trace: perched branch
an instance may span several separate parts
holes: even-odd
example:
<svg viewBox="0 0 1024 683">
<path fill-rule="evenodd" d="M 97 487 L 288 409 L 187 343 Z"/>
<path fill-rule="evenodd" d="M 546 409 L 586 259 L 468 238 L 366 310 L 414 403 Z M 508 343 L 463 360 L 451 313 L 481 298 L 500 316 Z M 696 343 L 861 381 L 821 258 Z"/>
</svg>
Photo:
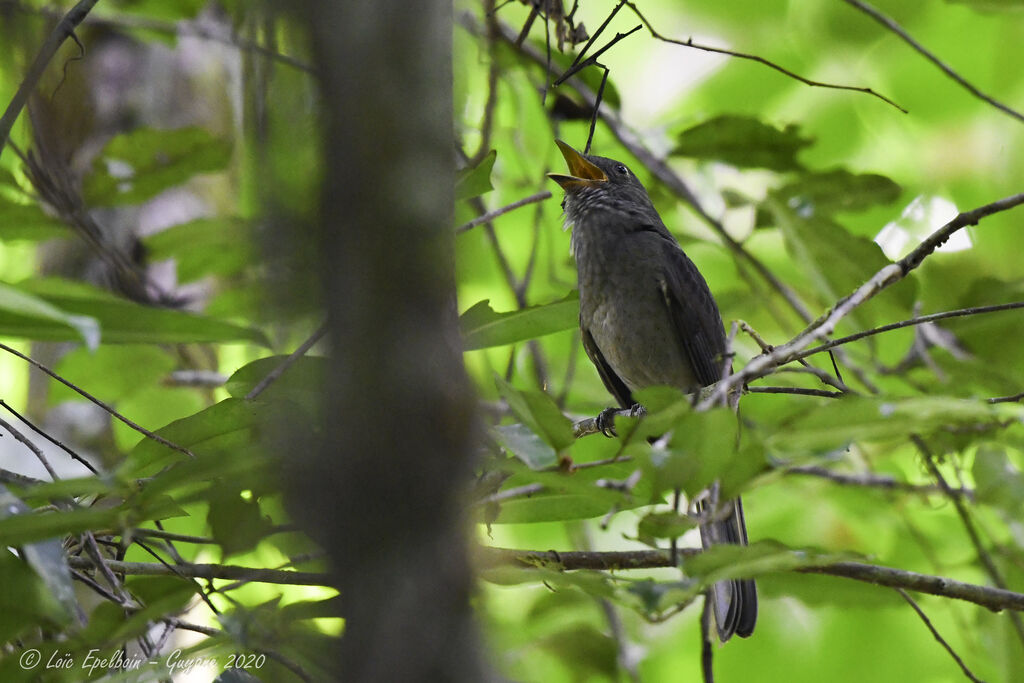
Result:
<svg viewBox="0 0 1024 683">
<path fill-rule="evenodd" d="M 804 567 L 793 570 L 798 572 L 831 575 L 893 588 L 897 588 L 970 602 L 994 611 L 1009 610 L 1024 611 L 1024 594 L 1002 589 L 966 583 L 943 577 L 887 567 L 854 562 L 838 562 L 817 567 Z M 575 551 L 571 552 L 535 551 L 484 547 L 479 549 L 483 565 L 487 567 L 512 566 L 523 568 L 545 567 L 564 571 L 583 570 L 615 571 L 673 567 L 668 550 L 644 550 L 595 552 Z M 680 556 L 693 556 L 702 552 L 695 548 L 679 548 Z"/>
<path fill-rule="evenodd" d="M 785 475 L 810 476 L 826 479 L 840 485 L 848 486 L 884 489 L 924 495 L 930 495 L 943 492 L 938 485 L 923 485 L 900 481 L 892 477 L 868 473 L 861 474 L 837 472 L 824 467 L 812 466 L 798 466 L 785 469 Z M 949 489 L 955 495 L 973 499 L 974 491 L 967 488 Z"/>
<path fill-rule="evenodd" d="M 975 96 L 1017 120 L 1024 122 L 1024 115 L 986 95 L 957 73 L 914 39 L 894 21 L 867 3 L 860 0 L 843 0 L 848 4 L 858 9 L 877 21 L 901 38 L 916 51 L 938 67 L 952 79 Z"/>
<path fill-rule="evenodd" d="M 278 379 L 292 365 L 315 345 L 328 331 L 327 323 L 324 323 L 316 330 L 286 358 L 254 386 L 245 396 L 245 400 L 252 400 L 265 390 L 270 384 Z"/>
<path fill-rule="evenodd" d="M 633 2 L 625 2 L 647 28 L 653 37 L 661 41 L 704 51 L 757 62 L 779 72 L 808 86 L 859 92 L 871 95 L 883 101 L 906 115 L 907 110 L 897 104 L 887 97 L 870 88 L 835 84 L 810 80 L 760 56 L 694 43 L 692 38 L 685 41 L 666 37 L 656 31 L 650 23 L 638 9 Z"/>
</svg>

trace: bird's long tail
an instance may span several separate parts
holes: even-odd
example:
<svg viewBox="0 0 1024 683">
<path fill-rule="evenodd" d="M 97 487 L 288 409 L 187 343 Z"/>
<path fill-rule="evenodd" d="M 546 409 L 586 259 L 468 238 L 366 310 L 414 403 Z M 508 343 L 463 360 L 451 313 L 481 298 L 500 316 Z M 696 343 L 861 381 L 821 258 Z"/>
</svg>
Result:
<svg viewBox="0 0 1024 683">
<path fill-rule="evenodd" d="M 715 583 L 709 592 L 720 640 L 725 642 L 735 634 L 741 637 L 749 637 L 753 632 L 757 616 L 757 598 L 755 582 L 751 579 L 734 579 Z M 700 532 L 703 548 L 707 549 L 713 545 L 728 544 L 747 545 L 747 537 L 741 499 L 737 498 L 724 504 L 720 507 L 731 506 L 731 513 L 724 519 L 700 525 Z M 698 502 L 698 512 L 704 513 L 707 503 Z"/>
</svg>

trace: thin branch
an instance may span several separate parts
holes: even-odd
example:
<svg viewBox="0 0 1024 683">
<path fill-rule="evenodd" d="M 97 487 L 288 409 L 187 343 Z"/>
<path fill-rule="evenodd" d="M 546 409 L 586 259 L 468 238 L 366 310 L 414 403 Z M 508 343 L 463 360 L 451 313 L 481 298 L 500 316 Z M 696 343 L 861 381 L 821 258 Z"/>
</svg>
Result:
<svg viewBox="0 0 1024 683">
<path fill-rule="evenodd" d="M 809 388 L 776 386 L 759 386 L 747 388 L 750 393 L 783 394 L 810 396 L 828 398 L 839 398 L 845 395 L 843 392 Z"/>
<path fill-rule="evenodd" d="M 246 394 L 245 400 L 253 400 L 303 356 L 329 331 L 326 321 L 316 330 L 286 358 L 270 372 Z"/>
<path fill-rule="evenodd" d="M 875 8 L 862 0 L 843 0 L 848 4 L 860 10 L 893 32 L 928 60 L 938 67 L 952 79 L 973 95 L 1019 121 L 1024 122 L 1024 115 L 983 93 L 914 39 L 898 24 Z"/>
<path fill-rule="evenodd" d="M 795 572 L 822 574 L 841 577 L 891 588 L 897 588 L 969 602 L 994 611 L 1009 610 L 1024 611 L 1024 594 L 1008 590 L 966 583 L 944 577 L 856 562 L 838 562 L 820 566 L 796 568 Z M 584 570 L 621 571 L 673 567 L 669 551 L 657 549 L 595 552 L 577 551 L 568 552 L 519 550 L 490 547 L 482 547 L 477 550 L 485 567 L 510 566 L 525 568 L 546 568 L 565 571 Z M 695 548 L 679 548 L 679 555 L 691 558 L 702 551 Z"/>
<path fill-rule="evenodd" d="M 1024 392 L 1012 395 L 1000 397 L 995 397 L 987 399 L 987 403 L 994 404 L 1001 403 L 1018 402 L 1024 399 Z"/>
<path fill-rule="evenodd" d="M 950 655 L 961 669 L 968 679 L 976 683 L 984 683 L 975 677 L 959 656 L 946 641 L 942 638 L 927 616 L 916 602 L 902 588 L 895 588 L 896 592 L 911 606 L 935 638 Z"/>
<path fill-rule="evenodd" d="M 455 230 L 456 234 L 461 234 L 479 225 L 490 222 L 494 219 L 524 206 L 549 199 L 553 194 L 549 191 L 545 190 L 516 201 L 512 203 L 485 213 L 459 226 Z"/>
<path fill-rule="evenodd" d="M 167 447 L 184 454 L 195 459 L 195 454 L 190 450 L 174 443 L 142 427 L 123 415 L 107 404 L 62 377 L 41 363 L 5 344 L 0 343 L 0 349 L 18 357 L 93 403 L 115 418 L 122 422 L 132 429 L 142 434 L 148 438 Z"/>
<path fill-rule="evenodd" d="M 535 483 L 512 488 L 489 495 L 476 501 L 476 505 L 481 505 L 497 503 L 516 498 L 523 497 L 528 497 L 534 494 L 543 491 L 546 487 L 542 484 Z"/>
<path fill-rule="evenodd" d="M 752 61 L 759 63 L 800 82 L 808 86 L 859 92 L 873 96 L 883 101 L 906 115 L 907 111 L 887 97 L 870 88 L 844 85 L 815 81 L 799 75 L 760 56 L 694 43 L 691 38 L 685 41 L 666 37 L 656 31 L 650 23 L 632 2 L 625 2 L 647 28 L 653 37 L 664 42 L 692 48 L 704 51 Z"/>
<path fill-rule="evenodd" d="M 6 421 L 0 418 L 0 426 L 18 441 L 27 447 L 36 457 L 46 470 L 52 480 L 56 481 L 60 478 L 49 462 L 42 450 L 15 428 Z"/>
<path fill-rule="evenodd" d="M 703 683 L 714 683 L 713 662 L 714 643 L 712 633 L 711 623 L 712 619 L 711 614 L 711 602 L 709 593 L 705 593 L 702 608 L 700 620 L 701 652 L 701 665 L 702 679 Z"/>
<path fill-rule="evenodd" d="M 870 473 L 844 473 L 817 466 L 797 466 L 784 469 L 784 475 L 808 476 L 826 479 L 839 485 L 848 486 L 885 489 L 923 495 L 931 495 L 943 492 L 937 484 L 927 485 L 917 484 L 901 481 L 889 476 Z M 974 497 L 974 490 L 967 488 L 950 489 L 954 495 L 966 497 L 971 501 Z"/>
<path fill-rule="evenodd" d="M 588 66 L 597 64 L 596 60 L 609 49 L 619 42 L 642 28 L 642 26 L 638 25 L 625 33 L 617 33 L 615 37 L 599 50 L 587 59 L 570 67 L 563 75 L 556 79 L 553 85 L 557 86 L 561 84 L 584 68 Z"/>
<path fill-rule="evenodd" d="M 0 407 L 2 407 L 11 413 L 19 420 L 30 428 L 39 435 L 68 454 L 74 460 L 94 474 L 99 474 L 99 470 L 75 451 L 48 433 L 42 430 L 20 413 L 14 409 L 5 401 L 0 398 Z"/>
<path fill-rule="evenodd" d="M 14 96 L 0 119 L 0 156 L 5 147 L 14 123 L 41 79 L 49 63 L 66 39 L 72 36 L 75 29 L 86 17 L 98 0 L 80 0 L 57 24 L 45 41 Z"/>
<path fill-rule="evenodd" d="M 1012 302 L 1010 303 L 966 308 L 920 316 L 890 324 L 842 337 L 803 351 L 796 355 L 796 359 L 801 359 L 861 339 L 897 329 L 930 323 L 945 319 L 983 314 L 1024 308 L 1024 302 Z"/>
<path fill-rule="evenodd" d="M 812 344 L 829 336 L 841 320 L 859 306 L 880 292 L 904 278 L 956 232 L 966 226 L 976 224 L 985 217 L 1008 210 L 1024 203 L 1024 192 L 982 206 L 970 211 L 960 213 L 943 227 L 937 230 L 904 258 L 884 267 L 849 295 L 842 299 L 790 341 L 773 349 L 771 353 L 760 355 L 752 359 L 740 370 L 717 384 L 715 390 L 700 403 L 699 410 L 722 402 L 729 393 L 750 381 L 770 374 L 774 369 L 799 357 L 801 352 Z"/>
<path fill-rule="evenodd" d="M 333 585 L 331 575 L 324 573 L 289 571 L 214 564 L 183 564 L 174 566 L 173 570 L 161 564 L 140 562 L 129 562 L 114 560 L 104 560 L 105 566 L 111 571 L 130 575 L 171 576 L 177 575 L 190 578 L 237 580 L 285 585 L 310 585 L 329 586 Z M 68 557 L 69 567 L 76 569 L 94 569 L 94 563 L 84 557 Z"/>
<path fill-rule="evenodd" d="M 982 542 L 968 510 L 962 499 L 955 494 L 935 464 L 933 455 L 921 437 L 916 434 L 911 434 L 911 440 L 921 453 L 924 464 L 943 492 L 952 502 L 969 538 L 977 553 L 979 560 L 994 584 L 999 588 L 1004 590 L 1008 588 L 1006 581 Z M 1024 643 L 1024 624 L 1018 614 L 1011 612 L 1009 616 L 1020 640 Z"/>
</svg>

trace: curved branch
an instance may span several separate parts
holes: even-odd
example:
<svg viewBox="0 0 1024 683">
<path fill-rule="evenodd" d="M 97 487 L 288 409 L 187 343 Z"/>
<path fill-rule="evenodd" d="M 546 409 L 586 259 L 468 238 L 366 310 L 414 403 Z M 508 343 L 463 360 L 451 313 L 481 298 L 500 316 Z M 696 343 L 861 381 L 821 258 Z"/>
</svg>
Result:
<svg viewBox="0 0 1024 683">
<path fill-rule="evenodd" d="M 288 585 L 306 585 L 329 586 L 333 585 L 332 577 L 325 573 L 304 572 L 212 564 L 177 564 L 171 567 L 156 563 L 103 560 L 105 567 L 113 572 L 131 575 L 172 576 L 203 579 L 224 579 Z M 67 558 L 69 566 L 74 569 L 95 569 L 95 563 L 90 559 L 72 556 Z"/>
</svg>

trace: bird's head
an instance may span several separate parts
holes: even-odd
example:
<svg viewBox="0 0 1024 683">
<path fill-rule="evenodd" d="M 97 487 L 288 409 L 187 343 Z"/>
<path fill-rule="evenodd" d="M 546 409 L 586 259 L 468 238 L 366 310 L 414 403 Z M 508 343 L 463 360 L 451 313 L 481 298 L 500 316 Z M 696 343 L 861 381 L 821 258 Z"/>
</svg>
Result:
<svg viewBox="0 0 1024 683">
<path fill-rule="evenodd" d="M 565 191 L 565 197 L 562 204 L 568 221 L 574 223 L 586 213 L 592 210 L 603 210 L 629 214 L 655 210 L 643 185 L 631 170 L 619 161 L 603 157 L 583 154 L 561 140 L 555 140 L 568 166 L 569 174 L 549 173 L 548 177 L 558 183 Z"/>
</svg>

